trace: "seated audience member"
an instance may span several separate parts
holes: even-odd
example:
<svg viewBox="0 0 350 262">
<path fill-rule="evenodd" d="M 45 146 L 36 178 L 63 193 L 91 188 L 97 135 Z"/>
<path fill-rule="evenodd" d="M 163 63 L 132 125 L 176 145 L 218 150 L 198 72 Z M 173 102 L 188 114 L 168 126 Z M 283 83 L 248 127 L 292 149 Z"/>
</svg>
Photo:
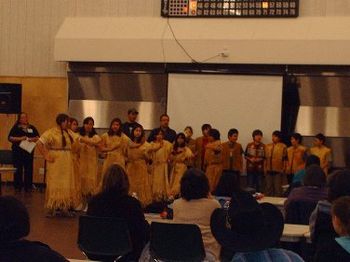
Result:
<svg viewBox="0 0 350 262">
<path fill-rule="evenodd" d="M 306 174 L 303 180 L 303 185 L 292 190 L 284 204 L 286 213 L 285 220 L 286 223 L 299 224 L 309 224 L 309 217 L 319 201 L 327 198 L 326 177 L 325 173 L 319 165 L 312 165 L 306 168 Z"/>
<path fill-rule="evenodd" d="M 30 232 L 30 221 L 28 211 L 22 202 L 11 196 L 0 197 L 0 261 L 3 262 L 45 262 L 59 262 L 68 261 L 62 256 L 43 243 L 24 239 Z"/>
<path fill-rule="evenodd" d="M 329 241 L 333 241 L 333 240 L 337 235 L 332 226 L 331 217 L 331 206 L 334 201 L 340 197 L 345 196 L 350 196 L 350 170 L 340 170 L 328 176 L 328 195 L 327 200 L 323 200 L 319 201 L 315 209 L 310 217 L 309 226 L 310 224 L 311 239 L 317 249 L 322 248 L 323 245 L 328 245 Z"/>
<path fill-rule="evenodd" d="M 300 170 L 295 173 L 292 182 L 292 188 L 294 188 L 302 185 L 302 182 L 306 174 L 306 168 L 311 165 L 316 165 L 320 166 L 320 158 L 315 155 L 308 155 L 305 162 L 305 168 Z"/>
<path fill-rule="evenodd" d="M 336 232 L 339 236 L 332 241 L 327 245 L 317 251 L 314 261 L 319 262 L 326 262 L 330 261 L 337 262 L 350 261 L 350 199 L 349 195 L 344 197 L 341 197 L 334 201 L 332 205 L 332 221 L 333 227 Z"/>
<path fill-rule="evenodd" d="M 291 251 L 275 248 L 278 243 L 283 231 L 284 223 L 282 214 L 274 205 L 267 203 L 258 204 L 258 203 L 249 192 L 240 191 L 233 194 L 230 204 L 227 210 L 223 209 L 216 209 L 211 218 L 211 229 L 214 236 L 223 248 L 231 250 L 234 254 L 231 261 L 237 262 L 252 261 L 273 261 L 284 262 L 282 261 L 296 262 L 303 261 L 299 256 Z"/>
<path fill-rule="evenodd" d="M 220 178 L 219 182 L 214 192 L 213 193 L 216 199 L 220 202 L 221 206 L 224 206 L 225 203 L 230 200 L 233 193 L 241 190 L 240 186 L 237 182 L 237 178 L 234 176 L 230 174 L 223 174 Z"/>
<path fill-rule="evenodd" d="M 107 170 L 103 177 L 101 192 L 92 198 L 88 206 L 87 215 L 102 217 L 112 217 L 123 218 L 128 224 L 133 250 L 123 261 L 137 261 L 141 253 L 143 248 L 149 239 L 149 226 L 146 220 L 139 201 L 131 196 L 128 195 L 129 189 L 129 183 L 128 178 L 123 168 L 119 165 L 113 164 Z"/>
<path fill-rule="evenodd" d="M 174 201 L 173 206 L 173 219 L 175 223 L 182 223 L 197 224 L 201 231 L 206 252 L 215 256 L 215 261 L 218 260 L 220 253 L 220 246 L 214 238 L 210 229 L 210 220 L 213 210 L 221 207 L 218 201 L 209 197 L 209 186 L 208 179 L 202 171 L 198 169 L 188 169 L 185 173 L 180 182 L 181 198 Z"/>
</svg>

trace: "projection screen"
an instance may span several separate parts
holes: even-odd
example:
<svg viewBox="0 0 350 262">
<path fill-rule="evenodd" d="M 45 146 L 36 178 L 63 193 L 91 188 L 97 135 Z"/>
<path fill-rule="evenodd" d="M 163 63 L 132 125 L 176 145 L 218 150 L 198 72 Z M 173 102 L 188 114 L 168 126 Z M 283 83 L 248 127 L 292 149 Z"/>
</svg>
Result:
<svg viewBox="0 0 350 262">
<path fill-rule="evenodd" d="M 251 141 L 251 134 L 254 129 L 261 129 L 264 134 L 264 143 L 270 143 L 271 139 L 271 133 L 275 130 L 280 130 L 281 122 L 282 90 L 282 77 L 276 76 L 219 75 L 193 74 L 170 74 L 168 83 L 167 112 L 170 117 L 170 126 L 178 132 L 183 131 L 186 126 L 191 126 L 194 130 L 194 138 L 201 136 L 201 124 L 208 123 L 220 131 L 222 141 L 227 141 L 227 133 L 230 128 L 237 128 L 239 131 L 239 141 L 245 150 L 246 144 Z"/>
</svg>

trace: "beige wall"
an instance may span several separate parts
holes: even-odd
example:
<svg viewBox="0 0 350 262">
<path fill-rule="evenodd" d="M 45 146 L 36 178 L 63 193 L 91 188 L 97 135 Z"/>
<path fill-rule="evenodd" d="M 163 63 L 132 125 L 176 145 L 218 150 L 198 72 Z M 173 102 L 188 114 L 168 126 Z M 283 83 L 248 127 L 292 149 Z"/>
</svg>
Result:
<svg viewBox="0 0 350 262">
<path fill-rule="evenodd" d="M 17 83 L 22 84 L 22 111 L 28 113 L 30 123 L 34 125 L 38 129 L 39 133 L 43 133 L 47 129 L 55 125 L 55 116 L 60 112 L 67 112 L 68 106 L 67 82 L 66 78 L 32 77 L 0 77 L 0 83 Z M 0 121 L 1 125 L 0 132 L 0 149 L 10 149 L 11 145 L 7 140 L 8 133 L 16 120 L 16 115 L 10 114 L 0 114 Z M 43 161 L 37 152 L 35 152 L 34 171 L 34 182 L 42 181 L 42 175 L 39 175 L 39 168 L 43 166 Z M 3 181 L 12 180 L 12 175 L 4 175 Z"/>
<path fill-rule="evenodd" d="M 65 17 L 110 16 L 160 16 L 160 0 L 45 0 L 0 0 L 0 75 L 23 76 L 65 76 L 65 63 L 59 63 L 54 61 L 53 57 L 54 37 Z M 349 16 L 350 4 L 350 0 L 301 0 L 300 16 Z"/>
</svg>

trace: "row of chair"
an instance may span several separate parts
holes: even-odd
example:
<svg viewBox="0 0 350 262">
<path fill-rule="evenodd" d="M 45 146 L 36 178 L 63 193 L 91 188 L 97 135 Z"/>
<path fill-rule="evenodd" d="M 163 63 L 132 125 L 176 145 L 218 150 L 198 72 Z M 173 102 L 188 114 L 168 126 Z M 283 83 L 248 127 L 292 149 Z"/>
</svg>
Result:
<svg viewBox="0 0 350 262">
<path fill-rule="evenodd" d="M 79 222 L 78 245 L 81 251 L 91 260 L 116 261 L 122 258 L 132 251 L 132 245 L 127 224 L 123 219 L 107 217 L 84 216 L 79 217 Z M 197 225 L 189 224 L 173 224 L 152 222 L 151 226 L 150 251 L 152 259 L 156 261 L 202 261 L 205 257 L 205 251 L 201 231 Z"/>
</svg>

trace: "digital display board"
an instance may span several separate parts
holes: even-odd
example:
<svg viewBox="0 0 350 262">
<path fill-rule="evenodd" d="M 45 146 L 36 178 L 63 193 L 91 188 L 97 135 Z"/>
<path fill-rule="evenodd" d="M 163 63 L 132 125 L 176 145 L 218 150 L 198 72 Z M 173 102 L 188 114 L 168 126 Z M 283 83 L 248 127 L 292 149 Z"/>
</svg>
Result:
<svg viewBox="0 0 350 262">
<path fill-rule="evenodd" d="M 161 15 L 164 17 L 186 17 L 193 18 L 198 17 L 202 18 L 204 17 L 243 18 L 241 17 L 250 18 L 283 18 L 298 17 L 299 13 L 299 0 L 162 0 L 161 11 Z"/>
</svg>

